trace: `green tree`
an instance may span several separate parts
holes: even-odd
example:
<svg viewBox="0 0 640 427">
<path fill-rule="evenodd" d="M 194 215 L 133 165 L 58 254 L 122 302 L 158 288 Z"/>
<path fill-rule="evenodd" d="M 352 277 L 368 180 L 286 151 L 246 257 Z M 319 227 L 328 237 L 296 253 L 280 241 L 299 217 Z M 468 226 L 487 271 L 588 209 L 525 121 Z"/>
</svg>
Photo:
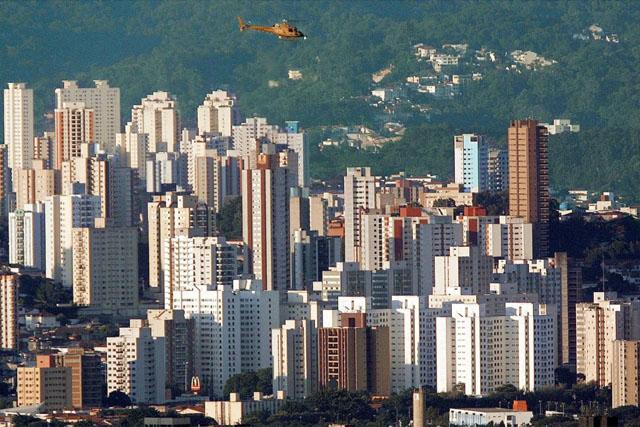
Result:
<svg viewBox="0 0 640 427">
<path fill-rule="evenodd" d="M 267 395 L 272 394 L 272 368 L 266 368 L 256 371 L 252 371 L 233 375 L 225 383 L 223 391 L 224 396 L 228 397 L 230 393 L 235 392 L 240 393 L 240 397 L 243 399 L 248 399 L 252 398 L 254 392 L 258 391 Z"/>
</svg>

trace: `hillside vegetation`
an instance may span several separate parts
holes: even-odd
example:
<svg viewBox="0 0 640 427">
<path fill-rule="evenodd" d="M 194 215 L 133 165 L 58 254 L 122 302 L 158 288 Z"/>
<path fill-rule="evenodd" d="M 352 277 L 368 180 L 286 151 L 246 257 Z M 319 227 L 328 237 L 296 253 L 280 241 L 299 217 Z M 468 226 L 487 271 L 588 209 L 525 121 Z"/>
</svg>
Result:
<svg viewBox="0 0 640 427">
<path fill-rule="evenodd" d="M 28 81 L 36 91 L 38 116 L 53 108 L 53 91 L 62 79 L 78 79 L 87 84 L 91 79 L 107 79 L 122 90 L 122 110 L 126 119 L 131 106 L 153 90 L 168 90 L 178 97 L 185 125 L 194 125 L 195 109 L 208 90 L 228 86 L 238 94 L 245 115 L 264 115 L 274 122 L 297 118 L 308 130 L 322 125 L 372 123 L 374 112 L 360 97 L 369 93 L 372 73 L 392 63 L 396 67 L 385 82 L 400 81 L 417 68 L 411 45 L 421 42 L 439 47 L 444 43 L 468 43 L 471 49 L 487 48 L 503 55 L 516 49 L 532 50 L 558 63 L 540 70 L 515 73 L 494 69 L 454 100 L 433 101 L 434 114 L 429 121 L 410 123 L 404 138 L 373 153 L 344 148 L 312 152 L 312 175 L 316 178 L 335 178 L 348 164 L 370 164 L 379 173 L 398 171 L 451 175 L 452 162 L 451 137 L 456 132 L 478 132 L 490 135 L 498 144 L 503 143 L 509 118 L 535 117 L 547 122 L 555 118 L 568 118 L 582 126 L 581 133 L 553 138 L 551 152 L 552 183 L 555 188 L 586 187 L 596 190 L 610 189 L 640 201 L 640 84 L 636 75 L 640 65 L 640 2 L 553 1 L 468 2 L 288 1 L 248 2 L 221 0 L 217 1 L 122 2 L 10 1 L 0 2 L 0 81 Z M 290 42 L 254 32 L 239 33 L 236 19 L 238 15 L 257 24 L 270 24 L 287 17 L 309 36 L 307 40 Z M 619 35 L 620 44 L 574 38 L 594 23 Z M 305 77 L 299 81 L 287 80 L 287 69 L 300 69 Z M 269 88 L 269 79 L 280 84 Z M 316 131 L 315 143 L 323 136 Z"/>
</svg>

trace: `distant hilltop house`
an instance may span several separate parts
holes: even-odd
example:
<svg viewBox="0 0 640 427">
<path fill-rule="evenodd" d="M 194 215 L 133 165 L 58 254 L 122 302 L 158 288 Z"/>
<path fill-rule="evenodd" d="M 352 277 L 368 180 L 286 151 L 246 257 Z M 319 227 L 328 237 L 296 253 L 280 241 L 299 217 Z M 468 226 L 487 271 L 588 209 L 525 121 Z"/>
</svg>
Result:
<svg viewBox="0 0 640 427">
<path fill-rule="evenodd" d="M 300 70 L 292 69 L 290 70 L 288 70 L 288 78 L 291 80 L 301 80 L 303 76 L 302 72 Z"/>
<path fill-rule="evenodd" d="M 566 132 L 576 133 L 580 131 L 580 124 L 572 124 L 569 119 L 554 119 L 553 124 L 543 123 L 541 125 L 546 127 L 550 135 L 554 135 L 559 134 Z"/>
<path fill-rule="evenodd" d="M 437 49 L 435 47 L 421 43 L 414 46 L 415 52 L 415 54 L 418 58 L 431 59 L 431 57 L 437 53 Z"/>
<path fill-rule="evenodd" d="M 404 95 L 404 91 L 401 87 L 395 86 L 397 87 L 390 87 L 373 89 L 371 92 L 371 95 L 378 98 L 384 102 L 389 101 L 395 98 L 401 97 Z"/>
<path fill-rule="evenodd" d="M 441 48 L 446 49 L 453 50 L 462 55 L 465 55 L 468 49 L 469 44 L 465 43 L 463 44 L 443 44 Z"/>
<path fill-rule="evenodd" d="M 529 51 L 515 50 L 510 55 L 516 63 L 523 65 L 529 69 L 536 69 L 536 68 L 549 66 L 558 62 L 554 60 L 547 59 L 533 51 Z"/>
<path fill-rule="evenodd" d="M 459 56 L 446 54 L 436 54 L 431 57 L 431 62 L 433 67 L 436 72 L 441 72 L 443 67 L 454 66 L 452 67 L 458 66 L 459 62 Z"/>
<path fill-rule="evenodd" d="M 606 32 L 604 29 L 596 24 L 593 24 L 587 28 L 588 32 L 593 40 L 603 40 L 610 43 L 619 43 L 619 36 L 615 33 Z"/>
<path fill-rule="evenodd" d="M 372 80 L 374 83 L 378 83 L 381 81 L 392 72 L 394 68 L 395 68 L 393 64 L 390 64 L 389 66 L 378 71 L 372 74 Z"/>
</svg>

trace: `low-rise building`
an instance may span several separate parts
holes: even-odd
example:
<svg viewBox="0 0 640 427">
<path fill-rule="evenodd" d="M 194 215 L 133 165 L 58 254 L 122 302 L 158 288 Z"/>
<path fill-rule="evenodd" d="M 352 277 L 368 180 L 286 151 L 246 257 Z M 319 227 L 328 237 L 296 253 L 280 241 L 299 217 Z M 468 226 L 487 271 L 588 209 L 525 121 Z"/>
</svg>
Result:
<svg viewBox="0 0 640 427">
<path fill-rule="evenodd" d="M 284 392 L 278 392 L 276 396 L 265 397 L 259 392 L 255 392 L 252 400 L 241 400 L 239 393 L 231 393 L 228 401 L 209 401 L 205 402 L 205 416 L 212 418 L 220 425 L 238 425 L 243 424 L 248 415 L 257 412 L 266 412 L 270 414 L 275 413 L 284 402 Z"/>
<path fill-rule="evenodd" d="M 449 415 L 449 421 L 450 425 L 475 427 L 476 426 L 484 426 L 490 424 L 496 425 L 501 424 L 508 427 L 513 427 L 530 425 L 533 415 L 531 411 L 514 410 L 501 408 L 461 408 L 457 409 L 451 408 Z"/>
</svg>

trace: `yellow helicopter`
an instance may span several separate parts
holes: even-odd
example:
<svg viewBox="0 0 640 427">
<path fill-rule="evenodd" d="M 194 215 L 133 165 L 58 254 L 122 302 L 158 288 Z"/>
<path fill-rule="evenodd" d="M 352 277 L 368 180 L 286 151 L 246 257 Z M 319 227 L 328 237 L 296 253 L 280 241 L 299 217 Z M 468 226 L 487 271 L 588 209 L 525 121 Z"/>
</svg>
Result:
<svg viewBox="0 0 640 427">
<path fill-rule="evenodd" d="M 251 30 L 270 33 L 279 37 L 277 38 L 292 40 L 301 38 L 306 39 L 306 36 L 294 26 L 290 25 L 285 19 L 280 23 L 276 23 L 271 26 L 262 26 L 246 24 L 242 18 L 238 15 L 237 19 L 238 19 L 240 31 Z"/>
</svg>

